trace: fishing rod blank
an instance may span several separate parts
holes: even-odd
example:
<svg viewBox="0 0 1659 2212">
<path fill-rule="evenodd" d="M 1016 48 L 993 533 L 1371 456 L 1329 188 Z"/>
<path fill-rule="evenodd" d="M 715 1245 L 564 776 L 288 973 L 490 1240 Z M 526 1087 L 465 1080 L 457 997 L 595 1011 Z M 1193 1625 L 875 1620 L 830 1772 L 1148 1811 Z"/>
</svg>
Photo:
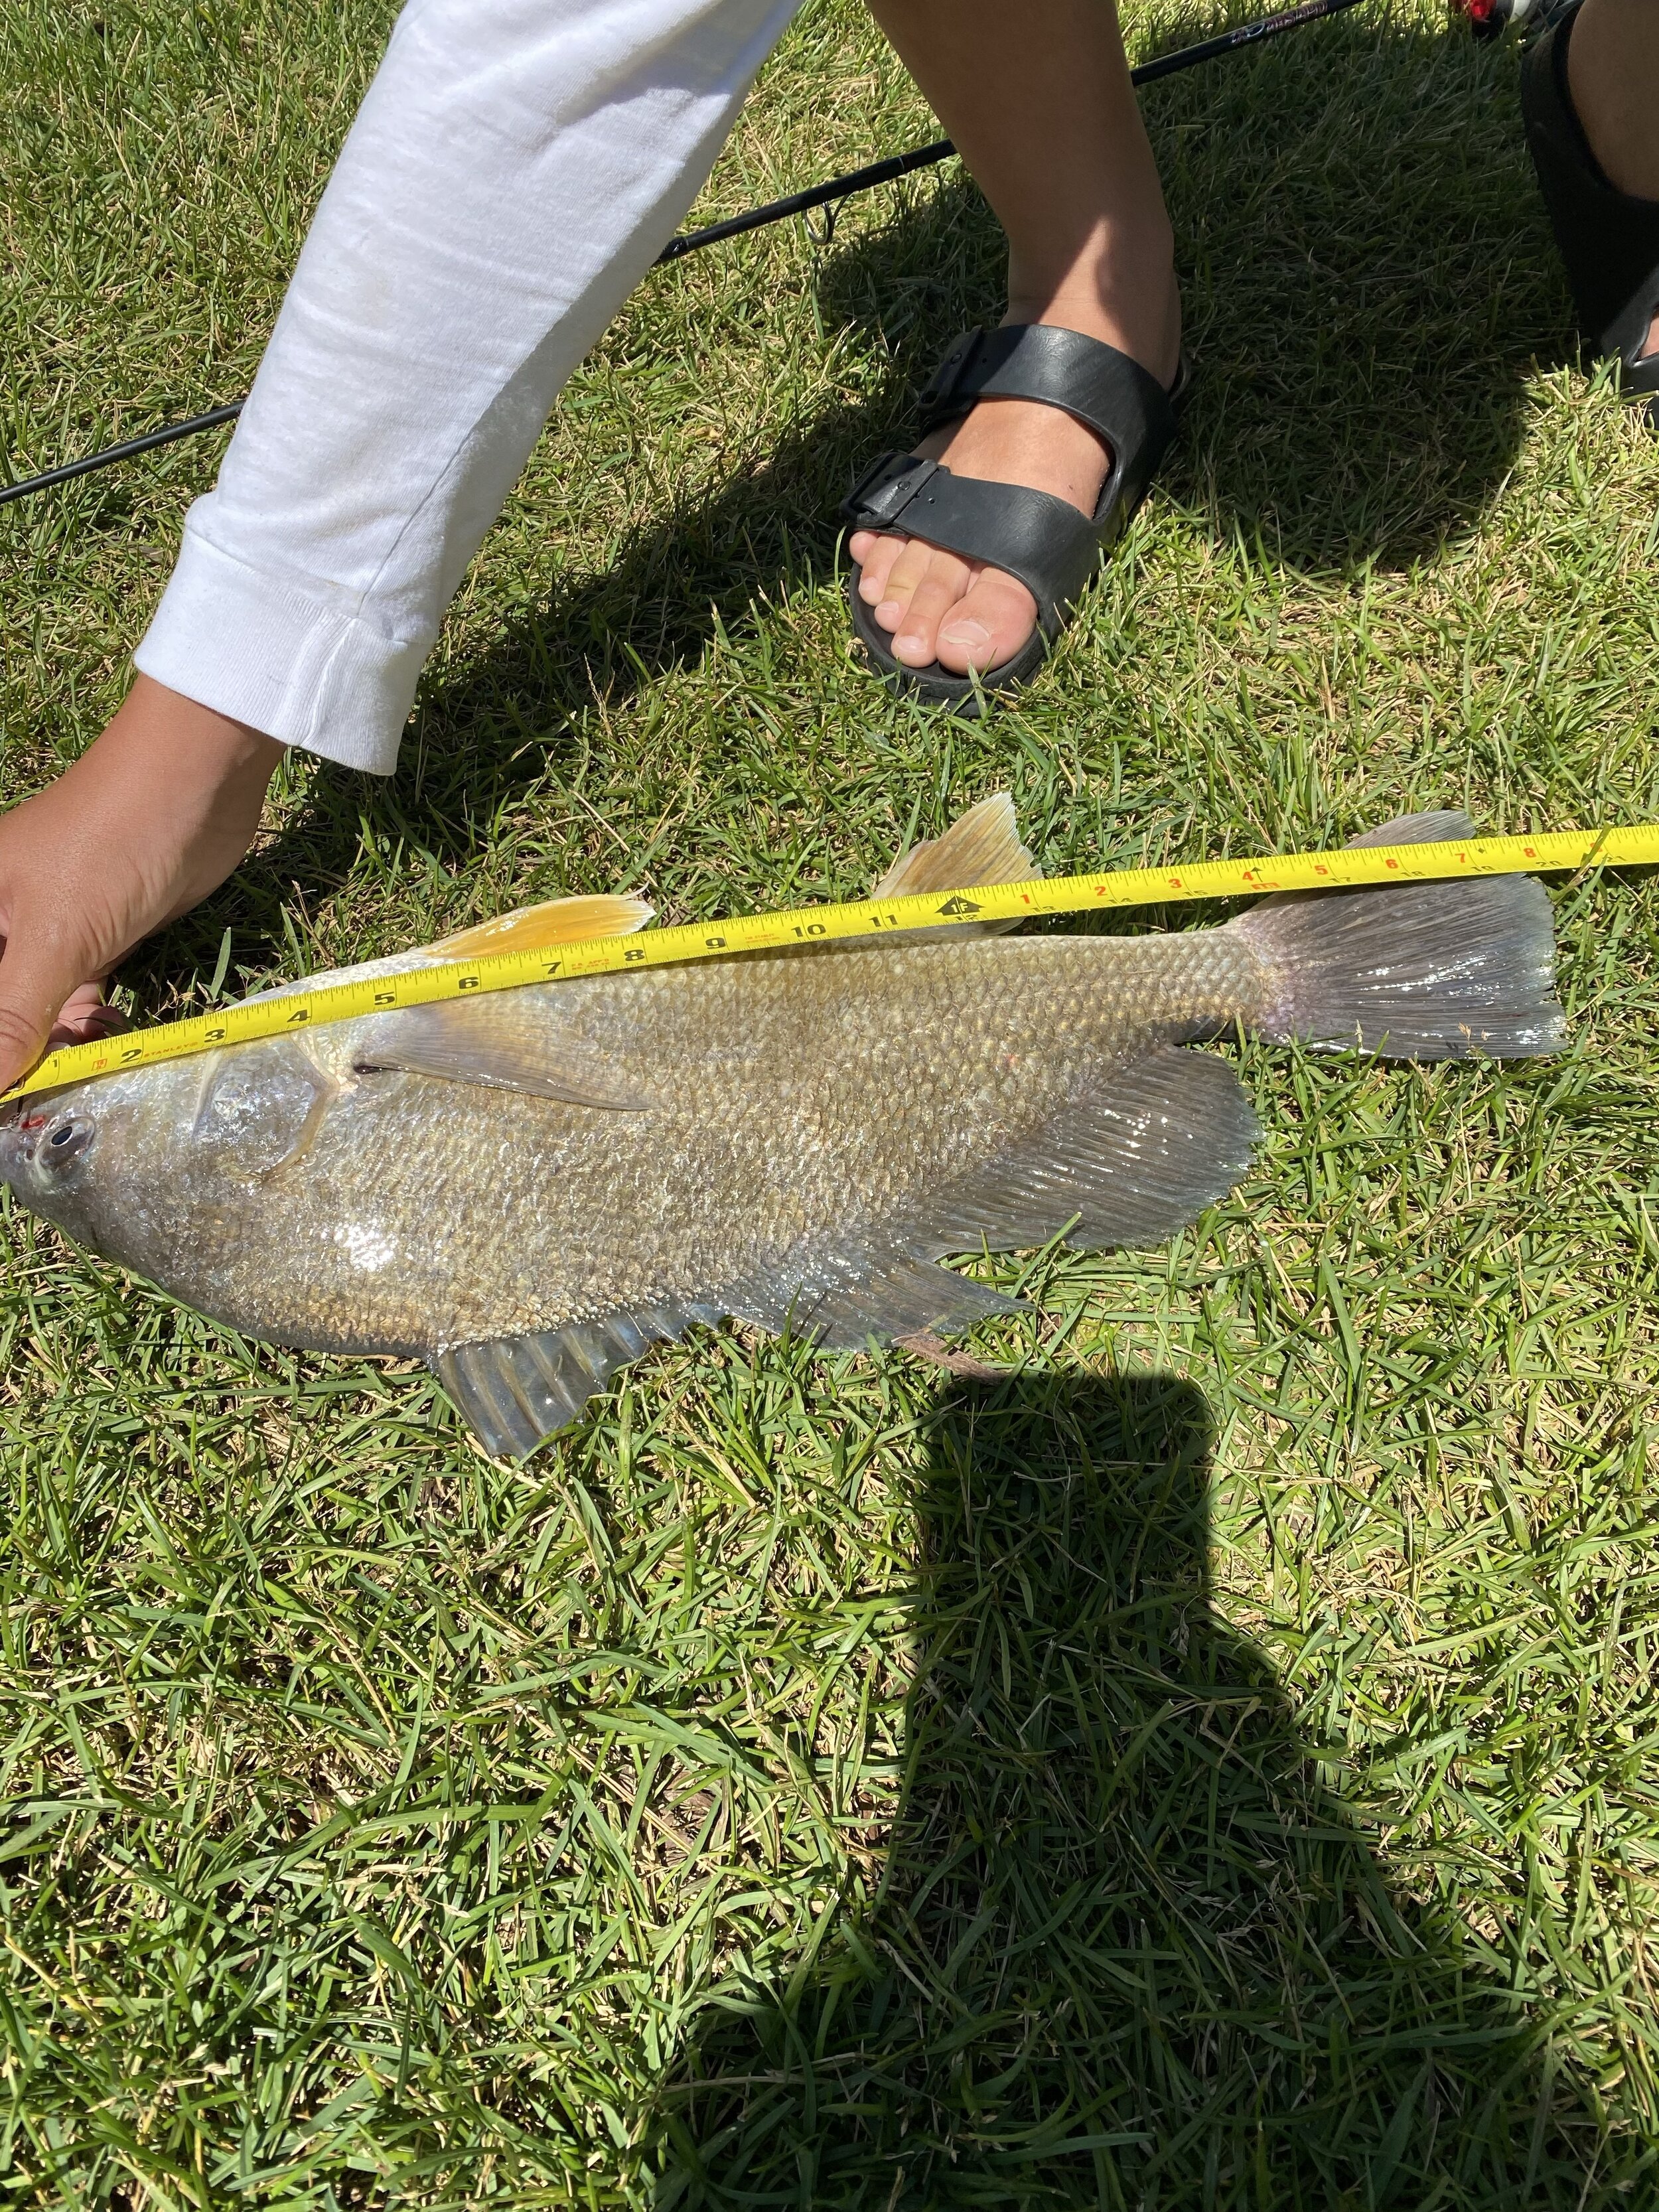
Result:
<svg viewBox="0 0 1659 2212">
<path fill-rule="evenodd" d="M 947 137 L 675 238 L 657 258 L 656 266 L 666 265 L 723 241 L 825 206 L 838 210 L 839 204 L 859 193 L 945 161 L 957 151 Z M 1304 3 L 1279 11 L 1137 66 L 1130 74 L 1136 86 L 1164 78 L 1361 4 L 1361 0 L 1304 0 Z M 92 454 L 0 488 L 0 507 L 235 420 L 246 402 L 239 400 L 109 447 Z"/>
</svg>

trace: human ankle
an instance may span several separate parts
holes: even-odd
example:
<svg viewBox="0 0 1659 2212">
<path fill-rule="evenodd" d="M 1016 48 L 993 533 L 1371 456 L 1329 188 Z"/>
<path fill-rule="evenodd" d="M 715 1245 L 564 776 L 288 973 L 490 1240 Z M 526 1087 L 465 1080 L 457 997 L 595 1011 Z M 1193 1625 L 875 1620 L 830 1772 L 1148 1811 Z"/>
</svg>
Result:
<svg viewBox="0 0 1659 2212">
<path fill-rule="evenodd" d="M 252 726 L 222 714 L 139 672 L 105 734 L 120 732 L 125 739 L 172 755 L 192 757 L 233 772 L 246 768 L 264 770 L 267 779 L 285 756 L 286 747 Z"/>
<path fill-rule="evenodd" d="M 1659 200 L 1659 135 L 1652 121 L 1659 108 L 1659 8 L 1650 0 L 1585 0 L 1571 23 L 1567 55 L 1567 79 L 1572 106 L 1599 165 L 1614 189 L 1640 198 Z"/>
<path fill-rule="evenodd" d="M 1173 265 L 1172 240 L 1165 225 L 1162 235 L 1136 237 L 1133 252 L 1121 250 L 1101 253 L 1081 268 L 1074 264 L 1049 281 L 1011 260 L 1006 323 L 1048 324 L 1079 331 L 1123 349 L 1165 385 L 1172 381 L 1179 360 L 1181 332 L 1180 300 Z"/>
</svg>

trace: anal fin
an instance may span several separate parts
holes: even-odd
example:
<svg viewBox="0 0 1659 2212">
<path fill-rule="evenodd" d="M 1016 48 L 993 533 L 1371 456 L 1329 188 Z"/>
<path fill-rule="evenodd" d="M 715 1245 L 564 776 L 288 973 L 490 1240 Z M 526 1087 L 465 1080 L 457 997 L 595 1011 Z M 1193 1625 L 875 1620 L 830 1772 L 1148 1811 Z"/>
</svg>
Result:
<svg viewBox="0 0 1659 2212">
<path fill-rule="evenodd" d="M 637 1358 L 653 1342 L 677 1339 L 694 1322 L 714 1323 L 724 1317 L 722 1307 L 698 1301 L 667 1301 L 631 1311 L 620 1310 L 597 1319 L 514 1337 L 460 1345 L 428 1356 L 428 1364 L 487 1452 L 497 1458 L 522 1458 L 580 1418 L 589 1399 L 605 1389 L 617 1369 Z"/>
<path fill-rule="evenodd" d="M 884 1346 L 921 1332 L 961 1331 L 989 1316 L 1025 1311 L 1027 1304 L 908 1253 L 882 1256 L 833 1253 L 795 1256 L 722 1290 L 720 1303 L 734 1314 L 776 1333 L 788 1332 L 828 1351 L 866 1349 L 872 1343 Z"/>
</svg>

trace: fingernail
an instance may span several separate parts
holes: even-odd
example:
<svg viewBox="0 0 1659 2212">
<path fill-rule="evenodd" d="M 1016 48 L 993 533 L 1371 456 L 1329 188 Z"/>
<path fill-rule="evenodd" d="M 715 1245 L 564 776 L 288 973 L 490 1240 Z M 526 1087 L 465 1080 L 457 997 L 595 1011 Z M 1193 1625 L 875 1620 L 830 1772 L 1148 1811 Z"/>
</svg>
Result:
<svg viewBox="0 0 1659 2212">
<path fill-rule="evenodd" d="M 970 617 L 955 621 L 939 633 L 942 642 L 971 649 L 981 649 L 989 646 L 992 641 L 992 634 L 985 625 Z"/>
</svg>

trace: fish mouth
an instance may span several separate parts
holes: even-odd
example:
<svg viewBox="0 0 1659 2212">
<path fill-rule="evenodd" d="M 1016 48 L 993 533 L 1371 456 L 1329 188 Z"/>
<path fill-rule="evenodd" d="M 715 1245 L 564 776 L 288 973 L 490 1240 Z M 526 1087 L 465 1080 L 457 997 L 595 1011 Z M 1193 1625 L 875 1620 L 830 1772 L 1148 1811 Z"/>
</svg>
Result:
<svg viewBox="0 0 1659 2212">
<path fill-rule="evenodd" d="M 33 1159 L 40 1131 L 44 1127 L 49 1116 L 37 1107 L 31 1112 L 28 1100 L 16 1099 L 0 1106 L 0 1185 L 17 1183 L 20 1170 L 27 1167 Z"/>
</svg>

